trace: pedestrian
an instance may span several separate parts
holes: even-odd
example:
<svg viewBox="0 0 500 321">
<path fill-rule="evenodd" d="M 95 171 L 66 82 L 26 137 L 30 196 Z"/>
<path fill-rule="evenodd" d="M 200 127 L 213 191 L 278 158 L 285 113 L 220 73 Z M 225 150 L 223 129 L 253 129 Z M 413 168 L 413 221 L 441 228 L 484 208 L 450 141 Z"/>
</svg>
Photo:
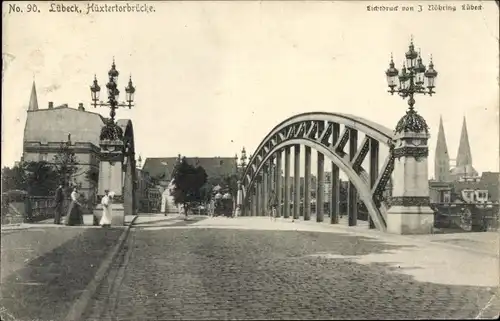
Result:
<svg viewBox="0 0 500 321">
<path fill-rule="evenodd" d="M 103 205 L 103 212 L 99 225 L 104 228 L 105 227 L 109 227 L 111 226 L 112 218 L 112 203 L 114 195 L 114 192 L 109 192 L 109 190 L 105 190 L 105 194 L 101 200 L 101 204 Z"/>
<path fill-rule="evenodd" d="M 72 192 L 71 195 L 71 203 L 70 203 L 66 217 L 66 225 L 70 226 L 79 225 L 83 224 L 83 217 L 81 207 L 81 205 L 78 200 L 78 191 L 76 187 L 74 187 Z"/>
<path fill-rule="evenodd" d="M 56 190 L 55 193 L 55 203 L 54 220 L 54 224 L 58 224 L 57 225 L 61 224 L 61 220 L 63 208 L 64 197 L 63 188 L 62 184 L 60 184 Z"/>
<path fill-rule="evenodd" d="M 209 217 L 213 218 L 214 214 L 215 206 L 215 201 L 212 197 L 209 203 Z"/>
<path fill-rule="evenodd" d="M 270 217 L 271 221 L 274 217 L 274 221 L 276 221 L 277 213 L 277 197 L 275 191 L 272 191 L 271 194 L 269 201 L 270 215 Z"/>
</svg>

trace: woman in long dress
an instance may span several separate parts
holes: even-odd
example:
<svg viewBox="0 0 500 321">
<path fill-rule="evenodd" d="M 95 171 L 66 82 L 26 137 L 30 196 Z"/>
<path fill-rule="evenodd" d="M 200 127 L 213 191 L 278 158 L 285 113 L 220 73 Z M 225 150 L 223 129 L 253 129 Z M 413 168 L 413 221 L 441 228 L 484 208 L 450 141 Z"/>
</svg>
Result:
<svg viewBox="0 0 500 321">
<path fill-rule="evenodd" d="M 72 190 L 71 197 L 71 203 L 70 203 L 66 217 L 66 221 L 65 222 L 67 226 L 82 225 L 83 223 L 83 216 L 81 210 L 81 205 L 78 201 L 78 192 L 76 187 Z"/>
<path fill-rule="evenodd" d="M 109 227 L 111 226 L 112 214 L 112 201 L 114 194 L 115 193 L 111 192 L 105 191 L 105 195 L 103 197 L 101 201 L 101 203 L 103 206 L 103 214 L 102 216 L 99 224 L 103 227 Z"/>
</svg>

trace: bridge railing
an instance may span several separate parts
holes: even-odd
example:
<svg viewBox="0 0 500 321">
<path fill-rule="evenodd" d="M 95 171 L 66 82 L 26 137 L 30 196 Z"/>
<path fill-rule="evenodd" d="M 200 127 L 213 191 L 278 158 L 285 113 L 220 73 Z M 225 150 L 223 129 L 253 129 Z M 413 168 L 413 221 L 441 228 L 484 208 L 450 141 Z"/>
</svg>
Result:
<svg viewBox="0 0 500 321">
<path fill-rule="evenodd" d="M 38 222 L 47 219 L 55 217 L 55 212 L 56 204 L 55 200 L 53 196 L 30 196 L 28 199 L 30 203 L 30 207 L 27 212 L 27 220 L 31 222 Z M 63 200 L 62 213 L 64 217 L 67 213 L 71 200 L 68 198 Z"/>
<path fill-rule="evenodd" d="M 499 227 L 499 204 L 463 203 L 431 203 L 430 206 L 435 212 L 435 227 L 440 228 L 461 228 L 465 222 L 464 221 L 464 210 L 470 211 L 470 224 L 473 231 L 497 231 Z"/>
<path fill-rule="evenodd" d="M 54 196 L 32 196 L 16 191 L 10 191 L 2 194 L 1 224 L 10 224 L 36 222 L 52 218 L 54 218 L 56 205 Z M 66 216 L 71 200 L 67 198 L 63 200 L 62 212 L 62 216 Z M 91 210 L 86 202 L 82 202 L 82 212 L 85 213 Z"/>
</svg>

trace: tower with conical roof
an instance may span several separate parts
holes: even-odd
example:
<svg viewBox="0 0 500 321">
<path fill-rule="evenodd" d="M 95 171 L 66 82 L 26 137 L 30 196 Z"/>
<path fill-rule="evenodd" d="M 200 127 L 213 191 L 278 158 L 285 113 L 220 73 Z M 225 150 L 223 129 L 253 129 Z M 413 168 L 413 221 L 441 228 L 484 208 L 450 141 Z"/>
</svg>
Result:
<svg viewBox="0 0 500 321">
<path fill-rule="evenodd" d="M 445 182 L 450 180 L 450 165 L 449 167 L 450 158 L 448 152 L 443 123 L 441 116 L 439 126 L 437 141 L 435 153 L 434 170 L 434 174 L 436 181 Z"/>
<path fill-rule="evenodd" d="M 35 80 L 33 80 L 32 88 L 31 93 L 28 109 L 28 111 L 34 111 L 39 109 L 38 107 L 38 103 L 36 89 Z"/>
<path fill-rule="evenodd" d="M 476 177 L 479 173 L 473 168 L 472 161 L 472 153 L 471 153 L 465 116 L 464 115 L 459 145 L 458 151 L 456 159 L 456 167 L 452 171 L 452 173 L 455 177 L 455 179 L 470 177 Z"/>
<path fill-rule="evenodd" d="M 471 153 L 466 122 L 466 119 L 464 115 L 460 139 L 460 141 L 457 155 L 456 160 L 456 165 L 457 167 L 469 165 L 472 165 L 472 157 Z"/>
</svg>

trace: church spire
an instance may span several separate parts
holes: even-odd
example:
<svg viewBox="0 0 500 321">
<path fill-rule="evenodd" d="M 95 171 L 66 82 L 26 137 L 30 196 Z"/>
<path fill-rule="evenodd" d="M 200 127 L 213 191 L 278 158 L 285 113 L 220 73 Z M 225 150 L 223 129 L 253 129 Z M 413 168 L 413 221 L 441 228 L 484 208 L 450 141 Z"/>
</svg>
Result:
<svg viewBox="0 0 500 321">
<path fill-rule="evenodd" d="M 444 155 L 445 153 L 448 158 L 448 151 L 447 146 L 444 129 L 443 123 L 442 116 L 440 116 L 439 128 L 438 133 L 436 149 L 436 154 L 440 154 Z"/>
<path fill-rule="evenodd" d="M 449 157 L 445 135 L 442 118 L 440 115 L 440 120 L 437 141 L 435 153 L 435 164 L 434 172 L 435 170 L 434 176 L 437 181 L 448 181 L 448 177 L 450 169 L 449 164 L 450 159 Z"/>
<path fill-rule="evenodd" d="M 39 110 L 36 90 L 35 80 L 33 80 L 32 89 L 29 103 L 28 110 L 29 111 Z"/>
<path fill-rule="evenodd" d="M 469 141 L 465 116 L 464 115 L 460 140 L 457 157 L 456 160 L 456 165 L 457 167 L 469 165 L 472 165 L 472 156 L 470 148 Z"/>
</svg>

